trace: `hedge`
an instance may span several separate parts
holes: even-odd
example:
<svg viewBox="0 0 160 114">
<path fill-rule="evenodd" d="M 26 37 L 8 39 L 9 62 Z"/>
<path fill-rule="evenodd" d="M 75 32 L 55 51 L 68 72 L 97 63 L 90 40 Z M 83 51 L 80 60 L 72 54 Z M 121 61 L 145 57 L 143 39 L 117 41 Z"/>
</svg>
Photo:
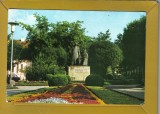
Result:
<svg viewBox="0 0 160 114">
<path fill-rule="evenodd" d="M 104 80 L 101 76 L 95 75 L 89 75 L 87 78 L 86 76 L 85 83 L 87 86 L 103 86 L 104 84 Z"/>
<path fill-rule="evenodd" d="M 68 84 L 68 79 L 66 75 L 62 74 L 58 74 L 54 75 L 50 74 L 47 74 L 48 80 L 48 85 L 51 86 L 64 86 Z"/>
</svg>

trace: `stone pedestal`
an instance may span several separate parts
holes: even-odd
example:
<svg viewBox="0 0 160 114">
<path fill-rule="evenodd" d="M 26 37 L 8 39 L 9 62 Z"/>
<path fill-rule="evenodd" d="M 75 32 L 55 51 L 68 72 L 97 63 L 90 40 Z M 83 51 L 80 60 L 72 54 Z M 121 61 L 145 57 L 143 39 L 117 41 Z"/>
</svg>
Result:
<svg viewBox="0 0 160 114">
<path fill-rule="evenodd" d="M 85 78 L 90 75 L 90 66 L 69 66 L 68 71 L 68 75 L 70 76 L 72 81 L 85 81 Z"/>
</svg>

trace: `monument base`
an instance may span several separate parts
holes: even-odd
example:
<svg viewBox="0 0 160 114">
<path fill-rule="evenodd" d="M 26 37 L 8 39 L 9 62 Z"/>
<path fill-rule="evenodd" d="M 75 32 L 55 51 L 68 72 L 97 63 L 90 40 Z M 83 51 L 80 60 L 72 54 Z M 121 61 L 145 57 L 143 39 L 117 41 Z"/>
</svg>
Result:
<svg viewBox="0 0 160 114">
<path fill-rule="evenodd" d="M 68 69 L 68 75 L 71 77 L 71 81 L 85 81 L 86 77 L 90 75 L 90 66 L 69 66 Z"/>
</svg>

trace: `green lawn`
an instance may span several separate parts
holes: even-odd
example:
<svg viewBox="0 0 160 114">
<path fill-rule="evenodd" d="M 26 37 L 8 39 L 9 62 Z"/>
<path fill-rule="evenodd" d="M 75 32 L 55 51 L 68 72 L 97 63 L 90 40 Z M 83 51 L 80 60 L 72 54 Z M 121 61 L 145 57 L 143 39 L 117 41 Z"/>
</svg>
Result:
<svg viewBox="0 0 160 114">
<path fill-rule="evenodd" d="M 48 82 L 46 81 L 20 81 L 16 82 L 16 85 L 14 86 L 48 86 Z"/>
<path fill-rule="evenodd" d="M 106 89 L 102 87 L 90 86 L 86 86 L 94 93 L 107 104 L 143 104 L 144 101 L 142 100 L 137 99 L 123 94 L 109 90 L 110 89 Z"/>
<path fill-rule="evenodd" d="M 47 91 L 52 90 L 58 87 L 56 86 L 57 87 L 43 88 L 37 90 L 29 91 L 17 94 L 13 95 L 7 96 L 7 100 L 10 101 L 14 101 L 19 99 L 22 98 L 35 94 L 38 94 L 43 93 Z"/>
<path fill-rule="evenodd" d="M 91 86 L 87 86 L 87 88 L 88 88 L 102 100 L 107 104 L 136 104 L 140 105 L 138 104 L 143 104 L 144 101 L 142 100 L 137 99 L 126 95 L 115 92 L 108 89 L 102 88 L 104 87 Z M 7 95 L 7 100 L 10 101 L 19 100 L 17 99 L 23 98 L 27 96 L 29 96 L 35 94 L 39 94 L 47 91 L 52 89 L 56 89 L 58 87 L 56 86 L 48 88 L 44 88 L 32 91 L 22 93 L 14 95 L 8 96 Z"/>
<path fill-rule="evenodd" d="M 14 86 L 13 87 L 9 86 L 7 86 L 7 89 L 18 89 L 18 87 Z"/>
</svg>

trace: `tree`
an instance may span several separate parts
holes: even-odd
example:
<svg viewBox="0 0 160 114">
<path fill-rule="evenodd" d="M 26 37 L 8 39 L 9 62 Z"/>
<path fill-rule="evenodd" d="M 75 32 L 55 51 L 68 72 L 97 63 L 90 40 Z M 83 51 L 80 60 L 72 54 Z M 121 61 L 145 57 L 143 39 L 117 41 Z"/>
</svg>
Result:
<svg viewBox="0 0 160 114">
<path fill-rule="evenodd" d="M 29 60 L 33 60 L 40 54 L 38 53 L 42 53 L 42 50 L 47 47 L 51 47 L 53 43 L 52 37 L 48 36 L 50 26 L 51 26 L 48 21 L 48 20 L 45 16 L 41 16 L 38 14 L 34 14 L 35 18 L 36 16 L 36 22 L 38 22 L 34 25 L 33 26 L 25 24 L 20 22 L 20 24 L 22 28 L 27 30 L 28 31 L 27 40 L 29 40 L 28 51 L 25 52 L 28 52 L 28 58 Z"/>
<path fill-rule="evenodd" d="M 13 60 L 21 60 L 22 55 L 24 47 L 23 49 L 23 46 L 19 43 L 17 42 L 19 41 L 14 40 L 13 43 Z M 11 40 L 8 41 L 8 45 L 7 48 L 8 46 L 7 51 L 8 49 L 7 54 L 7 69 L 10 70 L 11 64 L 11 43 L 12 45 Z"/>
<path fill-rule="evenodd" d="M 34 81 L 47 80 L 47 74 L 52 74 L 65 73 L 65 68 L 62 66 L 65 65 L 66 61 L 66 53 L 63 48 L 48 48 L 48 49 L 44 51 L 47 53 L 43 54 L 45 53 L 40 53 L 34 60 L 33 62 L 32 60 L 32 66 L 28 67 L 26 71 L 26 76 L 27 80 Z"/>
<path fill-rule="evenodd" d="M 146 17 L 144 16 L 137 20 L 136 20 L 128 24 L 124 31 L 120 45 L 121 45 L 123 51 L 124 57 L 124 59 L 122 63 L 122 66 L 125 72 L 128 74 L 127 72 L 129 71 L 131 75 L 135 75 L 134 78 L 138 78 L 137 79 L 139 82 L 143 80 L 144 78 L 145 60 L 145 40 L 146 34 L 145 36 L 146 30 Z"/>
<path fill-rule="evenodd" d="M 111 40 L 110 35 L 109 29 L 104 33 L 101 32 L 97 35 L 99 36 L 95 39 L 98 41 L 110 41 Z"/>
<path fill-rule="evenodd" d="M 85 30 L 82 26 L 83 21 L 78 21 L 70 23 L 66 21 L 59 22 L 55 23 L 51 23 L 47 21 L 49 20 L 44 16 L 40 16 L 39 14 L 34 14 L 34 15 L 36 19 L 36 24 L 32 26 L 19 22 L 22 27 L 22 28 L 27 30 L 28 32 L 27 39 L 29 43 L 28 48 L 24 50 L 25 55 L 29 55 L 27 57 L 23 57 L 32 61 L 32 66 L 28 68 L 26 72 L 28 81 L 29 80 L 46 80 L 46 77 L 47 73 L 55 74 L 59 72 L 59 73 L 63 72 L 64 74 L 64 69 L 68 67 L 67 66 L 71 64 L 72 53 L 73 47 L 77 44 L 81 46 L 80 48 L 85 49 L 88 45 L 89 39 L 90 37 L 85 36 Z"/>
<path fill-rule="evenodd" d="M 28 39 L 30 43 L 28 46 L 28 59 L 33 60 L 41 53 L 46 53 L 45 51 L 49 49 L 56 48 L 62 49 L 63 48 L 66 53 L 67 51 L 67 65 L 70 65 L 71 63 L 71 59 L 72 51 L 76 43 L 82 47 L 86 46 L 85 45 L 85 41 L 86 37 L 84 33 L 85 33 L 85 29 L 83 28 L 82 27 L 82 21 L 78 21 L 70 23 L 66 21 L 59 22 L 55 23 L 49 23 L 47 18 L 45 16 L 41 16 L 37 14 L 34 14 L 34 15 L 36 19 L 36 24 L 32 26 L 24 24 L 25 23 L 20 23 L 23 29 L 26 29 L 28 32 L 27 39 Z M 60 47 L 62 48 L 59 48 Z"/>
<path fill-rule="evenodd" d="M 85 43 L 86 37 L 84 33 L 85 33 L 85 29 L 84 28 L 83 29 L 81 24 L 83 23 L 82 21 L 78 21 L 70 23 L 66 21 L 62 21 L 64 22 L 59 22 L 55 24 L 52 24 L 52 27 L 53 29 L 50 34 L 55 38 L 55 46 L 60 46 L 64 48 L 67 53 L 68 51 L 68 55 L 67 59 L 68 63 L 66 64 L 70 65 L 71 63 L 71 58 L 74 46 L 77 44 L 81 46 L 80 48 L 81 48 L 85 47 Z"/>
<path fill-rule="evenodd" d="M 107 69 L 110 66 L 114 67 L 113 68 L 120 64 L 123 58 L 122 52 L 120 48 L 116 45 L 113 43 L 109 41 L 95 41 L 89 48 L 89 64 L 91 68 L 91 73 L 95 74 L 99 74 L 103 76 L 106 75 Z"/>
<path fill-rule="evenodd" d="M 117 35 L 117 39 L 113 42 L 116 44 L 121 48 L 122 48 L 122 41 L 123 35 L 121 33 Z"/>
</svg>

